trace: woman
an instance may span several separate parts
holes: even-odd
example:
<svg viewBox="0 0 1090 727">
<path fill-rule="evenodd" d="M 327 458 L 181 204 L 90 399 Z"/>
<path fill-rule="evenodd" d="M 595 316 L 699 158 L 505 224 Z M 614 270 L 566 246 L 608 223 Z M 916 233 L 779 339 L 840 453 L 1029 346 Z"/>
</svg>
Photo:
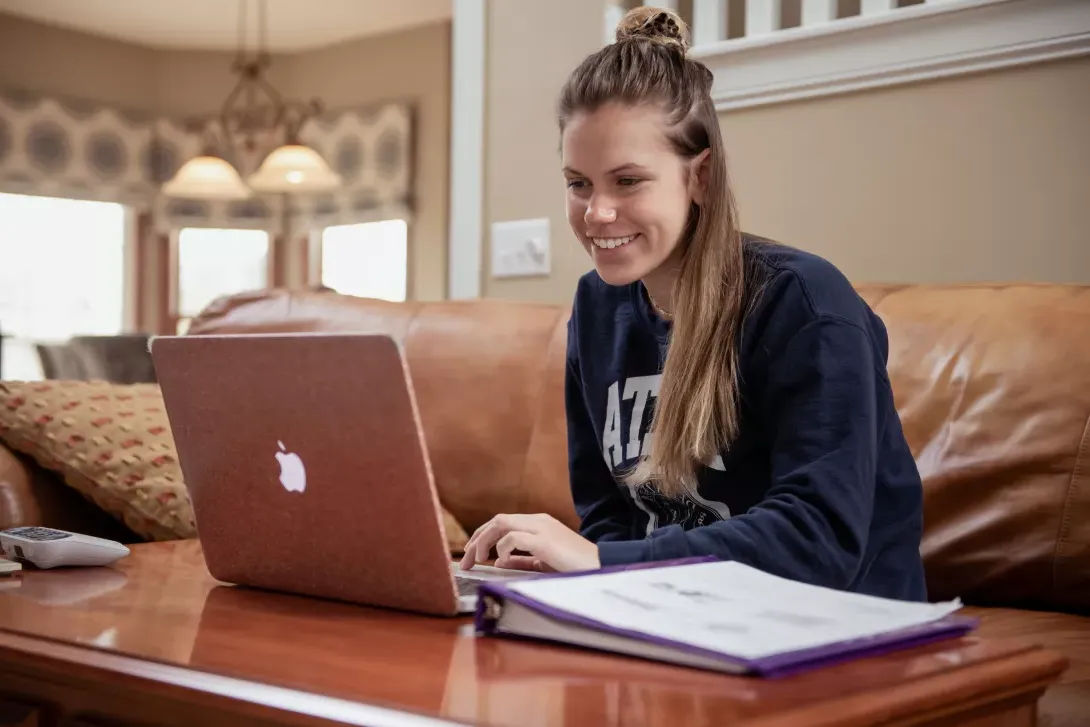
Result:
<svg viewBox="0 0 1090 727">
<path fill-rule="evenodd" d="M 595 269 L 580 279 L 569 324 L 566 388 L 570 483 L 581 525 L 578 534 L 547 515 L 501 514 L 476 531 L 467 545 L 463 568 L 488 559 L 495 546 L 499 567 L 567 571 L 702 555 L 737 561 L 794 580 L 892 598 L 921 601 L 927 597 L 919 548 L 922 526 L 920 477 L 904 437 L 885 368 L 888 344 L 883 324 L 832 265 L 816 256 L 739 233 L 719 125 L 710 94 L 712 75 L 705 66 L 686 57 L 686 27 L 671 11 L 642 7 L 630 12 L 618 27 L 617 41 L 587 58 L 568 80 L 559 102 L 562 155 L 570 226 L 592 259 Z"/>
</svg>

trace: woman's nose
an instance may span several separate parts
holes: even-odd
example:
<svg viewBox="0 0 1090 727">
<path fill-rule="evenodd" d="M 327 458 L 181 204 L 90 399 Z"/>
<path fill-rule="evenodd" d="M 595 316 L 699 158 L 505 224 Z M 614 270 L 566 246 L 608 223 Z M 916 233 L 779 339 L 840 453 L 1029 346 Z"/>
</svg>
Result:
<svg viewBox="0 0 1090 727">
<path fill-rule="evenodd" d="M 585 215 L 585 222 L 592 224 L 603 224 L 615 221 L 616 217 L 616 210 L 609 206 L 598 204 L 592 202 L 587 208 Z"/>
</svg>

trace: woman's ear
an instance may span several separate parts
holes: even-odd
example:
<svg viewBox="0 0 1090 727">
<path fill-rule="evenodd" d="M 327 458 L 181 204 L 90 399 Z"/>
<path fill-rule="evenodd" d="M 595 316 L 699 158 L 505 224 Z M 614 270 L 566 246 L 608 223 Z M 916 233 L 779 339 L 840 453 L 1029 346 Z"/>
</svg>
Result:
<svg viewBox="0 0 1090 727">
<path fill-rule="evenodd" d="M 702 206 L 704 202 L 708 188 L 710 171 L 710 149 L 706 149 L 690 161 L 689 190 L 692 197 L 698 206 Z"/>
</svg>

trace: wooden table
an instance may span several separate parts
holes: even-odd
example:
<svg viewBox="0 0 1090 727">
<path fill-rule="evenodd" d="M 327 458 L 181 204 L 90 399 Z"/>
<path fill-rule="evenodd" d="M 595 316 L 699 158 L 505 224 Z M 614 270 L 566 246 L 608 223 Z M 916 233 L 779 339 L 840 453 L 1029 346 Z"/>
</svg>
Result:
<svg viewBox="0 0 1090 727">
<path fill-rule="evenodd" d="M 969 725 L 1033 725 L 1037 696 L 1064 671 L 1064 657 L 1043 650 L 971 637 L 843 665 L 782 680 L 732 677 L 575 649 L 474 636 L 468 619 L 438 619 L 223 585 L 210 578 L 196 541 L 134 546 L 132 555 L 111 568 L 25 572 L 19 580 L 0 582 L 0 724 L 51 725 L 343 724 L 424 726 L 463 723 L 526 727 L 561 725 Z"/>
</svg>

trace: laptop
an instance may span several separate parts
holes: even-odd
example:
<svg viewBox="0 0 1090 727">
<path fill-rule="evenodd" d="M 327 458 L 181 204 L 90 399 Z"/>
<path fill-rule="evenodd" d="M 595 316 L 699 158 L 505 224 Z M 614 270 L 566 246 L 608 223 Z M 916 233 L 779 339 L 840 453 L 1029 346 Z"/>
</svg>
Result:
<svg viewBox="0 0 1090 727">
<path fill-rule="evenodd" d="M 462 572 L 450 556 L 444 536 L 439 500 L 409 372 L 400 348 L 390 336 L 377 334 L 274 333 L 154 337 L 149 345 L 208 568 L 214 578 L 227 583 L 436 615 L 454 615 L 475 611 L 479 582 L 537 574 L 480 566 Z"/>
</svg>

